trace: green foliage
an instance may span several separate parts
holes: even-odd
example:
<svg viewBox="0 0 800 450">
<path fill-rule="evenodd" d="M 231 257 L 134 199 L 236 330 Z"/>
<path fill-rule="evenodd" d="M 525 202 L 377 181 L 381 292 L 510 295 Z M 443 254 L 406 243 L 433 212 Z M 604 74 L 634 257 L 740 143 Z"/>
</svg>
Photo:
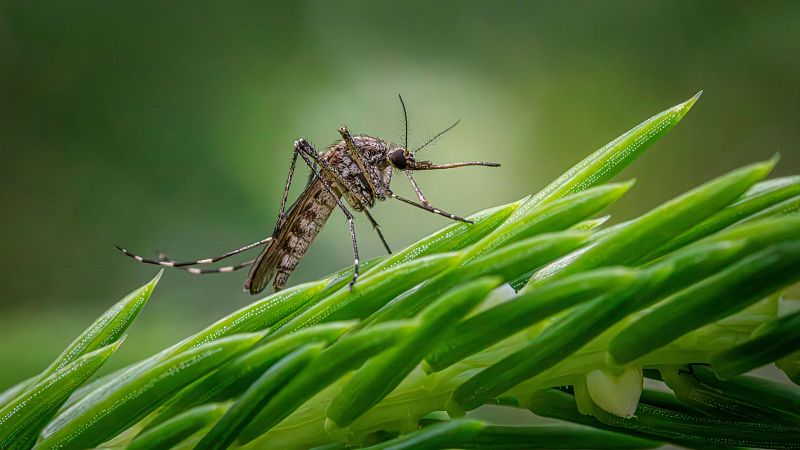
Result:
<svg viewBox="0 0 800 450">
<path fill-rule="evenodd" d="M 140 450 L 169 448 L 179 443 L 196 432 L 218 421 L 228 409 L 225 404 L 208 403 L 204 405 L 189 409 L 157 426 L 143 431 L 136 436 L 127 448 L 131 450 Z"/>
<path fill-rule="evenodd" d="M 23 442 L 27 441 L 38 432 L 37 426 L 43 425 L 75 389 L 93 374 L 119 346 L 121 341 L 80 356 L 75 360 L 34 384 L 23 393 L 4 406 L 0 412 L 0 446 L 14 448 L 24 447 Z M 33 436 L 29 434 L 33 430 Z"/>
<path fill-rule="evenodd" d="M 84 385 L 121 343 L 122 334 L 144 305 L 159 277 L 108 310 L 39 375 L 0 394 L 0 444 L 10 448 L 84 448 L 104 444 L 133 448 L 375 448 L 652 448 L 667 442 L 690 446 L 800 447 L 800 393 L 797 388 L 739 374 L 774 361 L 794 380 L 799 379 L 798 322 L 800 303 L 779 295 L 800 277 L 800 216 L 793 214 L 800 191 L 797 177 L 763 181 L 778 159 L 736 169 L 657 207 L 636 219 L 606 228 L 594 216 L 623 196 L 633 184 L 607 182 L 679 122 L 698 96 L 654 116 L 586 158 L 536 195 L 469 216 L 475 224 L 454 223 L 399 252 L 362 263 L 363 275 L 351 291 L 347 286 L 351 269 L 265 297 L 152 356 Z M 459 416 L 484 404 L 499 404 L 578 425 L 511 427 Z M 665 384 L 662 391 L 641 390 L 643 375 Z M 635 411 L 635 418 L 620 417 L 627 411 Z"/>
</svg>

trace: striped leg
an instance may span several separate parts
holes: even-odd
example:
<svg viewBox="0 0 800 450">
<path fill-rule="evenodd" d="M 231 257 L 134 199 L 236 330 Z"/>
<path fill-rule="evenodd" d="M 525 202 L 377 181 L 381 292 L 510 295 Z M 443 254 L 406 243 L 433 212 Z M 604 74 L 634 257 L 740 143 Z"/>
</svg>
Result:
<svg viewBox="0 0 800 450">
<path fill-rule="evenodd" d="M 194 267 L 175 267 L 185 271 L 190 274 L 197 275 L 219 273 L 226 273 L 235 271 L 243 268 L 248 267 L 254 263 L 256 259 L 254 259 L 238 264 L 239 265 L 228 266 L 210 269 L 202 269 Z"/>
<path fill-rule="evenodd" d="M 167 267 L 183 268 L 189 266 L 207 264 L 211 264 L 251 249 L 265 244 L 271 240 L 272 236 L 259 241 L 228 252 L 222 255 L 210 258 L 186 262 L 177 262 L 169 260 L 159 259 L 147 259 L 132 253 L 125 249 L 118 246 L 115 247 L 126 255 L 139 262 Z M 237 266 L 231 266 L 234 267 L 240 268 Z"/>
<path fill-rule="evenodd" d="M 446 217 L 450 219 L 467 223 L 474 223 L 471 221 L 454 215 L 429 205 L 420 204 L 408 199 L 399 196 L 393 193 L 390 193 L 390 197 L 394 198 L 403 202 L 419 208 L 423 209 L 432 213 Z"/>
<path fill-rule="evenodd" d="M 236 265 L 220 267 L 208 269 L 202 269 L 191 266 L 171 266 L 174 268 L 182 270 L 190 274 L 195 275 L 219 273 L 225 273 L 232 272 L 251 265 L 254 263 L 255 259 L 253 259 Z M 173 262 L 163 253 L 159 253 L 158 258 L 160 262 Z"/>
</svg>

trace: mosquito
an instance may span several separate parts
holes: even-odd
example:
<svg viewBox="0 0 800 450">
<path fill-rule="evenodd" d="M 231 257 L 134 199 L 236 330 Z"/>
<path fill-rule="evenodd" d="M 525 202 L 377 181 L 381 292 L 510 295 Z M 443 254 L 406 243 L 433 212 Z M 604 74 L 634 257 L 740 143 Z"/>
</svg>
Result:
<svg viewBox="0 0 800 450">
<path fill-rule="evenodd" d="M 436 170 L 472 166 L 500 167 L 499 163 L 485 162 L 460 162 L 441 164 L 415 160 L 415 154 L 455 127 L 459 120 L 413 150 L 408 149 L 408 117 L 404 100 L 399 96 L 404 118 L 404 144 L 399 146 L 369 135 L 352 135 L 344 125 L 338 129 L 341 139 L 319 154 L 305 138 L 296 141 L 275 227 L 271 236 L 216 257 L 186 262 L 176 262 L 162 255 L 156 259 L 144 258 L 117 246 L 120 251 L 139 262 L 182 269 L 192 274 L 232 272 L 246 267 L 250 267 L 243 289 L 251 294 L 261 293 L 272 278 L 274 291 L 281 290 L 334 209 L 339 208 L 346 217 L 353 249 L 354 265 L 353 276 L 349 284 L 351 290 L 359 276 L 359 253 L 352 210 L 364 213 L 378 235 L 387 252 L 392 253 L 378 224 L 369 211 L 378 201 L 394 199 L 455 221 L 472 223 L 466 219 L 452 214 L 430 204 L 412 175 L 414 171 Z M 311 169 L 308 185 L 286 212 L 287 199 L 299 157 Z M 257 258 L 235 265 L 210 269 L 201 269 L 194 266 L 211 264 L 260 246 L 265 246 Z M 418 197 L 418 201 L 399 196 L 389 189 L 393 174 L 399 170 L 405 174 Z"/>
</svg>

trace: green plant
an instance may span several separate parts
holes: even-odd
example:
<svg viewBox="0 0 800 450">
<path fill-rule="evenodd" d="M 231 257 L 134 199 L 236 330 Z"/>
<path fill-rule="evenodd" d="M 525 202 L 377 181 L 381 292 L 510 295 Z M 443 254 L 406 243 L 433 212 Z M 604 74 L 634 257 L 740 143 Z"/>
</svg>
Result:
<svg viewBox="0 0 800 450">
<path fill-rule="evenodd" d="M 347 288 L 351 269 L 265 297 L 153 356 L 82 386 L 122 342 L 124 331 L 146 302 L 159 277 L 114 305 L 41 374 L 0 394 L 0 446 L 11 448 L 83 448 L 101 445 L 137 448 L 292 448 L 361 446 L 376 449 L 425 448 L 652 448 L 667 442 L 694 447 L 739 446 L 800 449 L 800 392 L 796 387 L 742 375 L 753 368 L 774 362 L 796 383 L 800 380 L 800 303 L 780 294 L 800 278 L 800 177 L 765 180 L 778 158 L 733 170 L 632 220 L 606 228 L 595 216 L 631 188 L 633 184 L 608 181 L 680 121 L 700 95 L 652 117 L 589 156 L 534 196 L 472 215 L 473 225 L 454 223 L 397 253 L 365 262 L 363 275 L 352 291 Z M 573 424 L 516 426 L 491 425 L 463 414 L 485 404 L 524 409 Z"/>
</svg>

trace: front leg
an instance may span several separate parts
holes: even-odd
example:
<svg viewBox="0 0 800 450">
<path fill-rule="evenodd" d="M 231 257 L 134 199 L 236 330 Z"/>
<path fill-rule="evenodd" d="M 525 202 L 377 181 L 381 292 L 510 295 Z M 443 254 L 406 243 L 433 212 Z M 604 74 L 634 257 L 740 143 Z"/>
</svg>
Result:
<svg viewBox="0 0 800 450">
<path fill-rule="evenodd" d="M 318 177 L 326 190 L 334 199 L 337 205 L 342 211 L 346 217 L 348 222 L 354 258 L 354 273 L 349 285 L 351 291 L 359 275 L 359 255 L 354 223 L 354 218 L 352 214 L 346 207 L 330 185 L 321 175 L 314 163 L 324 169 L 326 168 L 332 172 L 332 168 L 324 160 L 320 158 L 315 149 L 303 138 L 295 142 L 295 153 L 300 155 L 312 171 L 316 177 Z M 346 189 L 346 186 L 341 187 Z"/>
<path fill-rule="evenodd" d="M 341 126 L 338 130 L 344 142 L 352 160 L 355 162 L 359 169 L 363 174 L 369 188 L 373 195 L 380 195 L 376 185 L 376 180 L 372 168 L 366 162 L 357 148 L 349 131 L 345 126 Z"/>
<path fill-rule="evenodd" d="M 296 165 L 297 157 L 297 153 L 296 148 L 293 153 L 285 187 L 282 198 L 278 217 L 273 234 L 277 233 L 277 232 L 283 224 L 286 218 L 285 213 L 285 208 Z"/>
<path fill-rule="evenodd" d="M 430 204 L 422 192 L 409 170 L 404 170 L 410 182 L 422 205 L 430 206 Z"/>
<path fill-rule="evenodd" d="M 428 205 L 421 204 L 397 195 L 391 192 L 390 197 L 432 213 L 446 217 L 452 220 L 459 221 L 466 223 L 472 224 L 473 222 L 469 220 L 452 214 L 435 207 Z"/>
</svg>

